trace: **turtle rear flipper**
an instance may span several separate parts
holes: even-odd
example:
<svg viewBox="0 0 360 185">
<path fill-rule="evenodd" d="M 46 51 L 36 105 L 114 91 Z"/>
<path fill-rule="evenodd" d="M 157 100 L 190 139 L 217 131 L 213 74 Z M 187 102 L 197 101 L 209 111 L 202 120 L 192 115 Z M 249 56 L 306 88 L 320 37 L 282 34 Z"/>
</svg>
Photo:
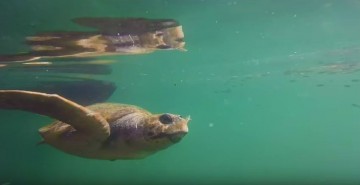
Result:
<svg viewBox="0 0 360 185">
<path fill-rule="evenodd" d="M 29 91 L 13 90 L 0 90 L 0 109 L 17 109 L 31 112 L 51 117 L 61 121 L 70 125 L 80 132 L 84 133 L 95 141 L 100 142 L 104 141 L 110 134 L 110 128 L 108 122 L 98 113 L 92 111 L 76 103 L 55 94 L 49 94 Z"/>
</svg>

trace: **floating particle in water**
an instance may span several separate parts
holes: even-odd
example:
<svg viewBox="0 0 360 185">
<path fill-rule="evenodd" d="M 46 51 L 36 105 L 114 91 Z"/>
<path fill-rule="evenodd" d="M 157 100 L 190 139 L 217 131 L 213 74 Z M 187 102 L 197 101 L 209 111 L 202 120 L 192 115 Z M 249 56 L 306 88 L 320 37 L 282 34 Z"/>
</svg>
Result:
<svg viewBox="0 0 360 185">
<path fill-rule="evenodd" d="M 315 86 L 319 87 L 323 87 L 325 85 L 323 84 L 318 84 Z"/>
<path fill-rule="evenodd" d="M 213 123 L 209 123 L 209 127 L 213 127 L 215 125 Z"/>
<path fill-rule="evenodd" d="M 294 79 L 291 80 L 288 81 L 292 83 L 296 82 L 296 80 Z"/>
<path fill-rule="evenodd" d="M 351 82 L 360 82 L 360 79 L 352 79 Z"/>
<path fill-rule="evenodd" d="M 348 88 L 352 86 L 347 84 L 343 86 L 346 87 Z"/>
</svg>

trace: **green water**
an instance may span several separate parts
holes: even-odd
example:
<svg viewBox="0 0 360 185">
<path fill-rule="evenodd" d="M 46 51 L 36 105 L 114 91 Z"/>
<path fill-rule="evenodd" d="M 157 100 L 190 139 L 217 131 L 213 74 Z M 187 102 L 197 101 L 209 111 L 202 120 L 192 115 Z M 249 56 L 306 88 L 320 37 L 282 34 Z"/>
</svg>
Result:
<svg viewBox="0 0 360 185">
<path fill-rule="evenodd" d="M 49 146 L 34 146 L 41 139 L 36 130 L 52 120 L 46 117 L 17 111 L 0 110 L 0 184 L 186 184 L 241 184 L 360 184 L 360 73 L 360 22 L 360 1 L 354 0 L 208 0 L 132 0 L 111 0 L 105 1 L 95 0 L 59 1 L 37 0 L 1 0 L 0 5 L 0 54 L 20 52 L 29 49 L 22 42 L 25 36 L 41 31 L 56 30 L 74 30 L 82 28 L 68 21 L 75 17 L 96 16 L 163 18 L 174 18 L 182 24 L 185 35 L 187 52 L 173 51 L 160 51 L 146 55 L 106 57 L 117 61 L 111 65 L 112 74 L 92 77 L 115 82 L 118 88 L 107 101 L 135 104 L 154 112 L 171 112 L 191 116 L 192 120 L 189 126 L 189 134 L 178 144 L 142 160 L 112 162 L 85 159 L 63 153 Z M 14 72 L 2 76 L 1 82 L 5 83 L 17 78 Z"/>
</svg>

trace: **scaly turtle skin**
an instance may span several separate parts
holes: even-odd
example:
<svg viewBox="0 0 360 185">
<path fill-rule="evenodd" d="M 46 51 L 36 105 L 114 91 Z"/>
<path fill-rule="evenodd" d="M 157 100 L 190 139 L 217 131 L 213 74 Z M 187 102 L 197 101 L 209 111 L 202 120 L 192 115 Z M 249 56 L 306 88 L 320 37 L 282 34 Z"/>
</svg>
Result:
<svg viewBox="0 0 360 185">
<path fill-rule="evenodd" d="M 36 92 L 15 90 L 0 90 L 0 109 L 18 109 L 48 116 L 59 120 L 38 130 L 43 138 L 44 142 L 54 147 L 67 153 L 87 158 L 110 160 L 123 159 L 136 159 L 143 158 L 158 151 L 166 148 L 181 140 L 188 131 L 187 125 L 190 119 L 180 117 L 182 116 L 167 113 L 163 114 L 153 114 L 141 108 L 131 105 L 107 103 L 102 103 L 84 107 L 55 94 L 49 94 Z"/>
</svg>

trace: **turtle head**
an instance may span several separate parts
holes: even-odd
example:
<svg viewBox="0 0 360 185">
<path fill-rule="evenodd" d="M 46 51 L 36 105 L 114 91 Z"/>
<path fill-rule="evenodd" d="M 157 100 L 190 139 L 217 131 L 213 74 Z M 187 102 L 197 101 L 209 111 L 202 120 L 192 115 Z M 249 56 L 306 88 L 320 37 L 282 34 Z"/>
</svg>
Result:
<svg viewBox="0 0 360 185">
<path fill-rule="evenodd" d="M 182 26 L 177 26 L 175 27 L 170 27 L 158 30 L 141 35 L 140 37 L 142 41 L 143 45 L 143 47 L 149 48 L 160 49 L 166 49 L 168 50 L 173 49 L 177 49 L 182 51 L 186 51 L 185 47 L 184 49 L 185 44 L 184 39 L 184 34 L 182 28 Z"/>
<path fill-rule="evenodd" d="M 186 51 L 185 47 L 184 49 L 185 44 L 184 39 L 184 34 L 182 28 L 182 26 L 178 26 L 176 27 L 166 28 L 166 29 L 159 31 L 156 32 L 156 35 L 161 38 L 162 38 L 162 43 L 156 47 L 159 49 L 176 49 L 184 51 Z"/>
<path fill-rule="evenodd" d="M 190 117 L 184 118 L 182 116 L 168 113 L 162 114 L 157 114 L 150 116 L 146 122 L 147 125 L 144 130 L 144 138 L 150 148 L 158 150 L 166 148 L 174 144 L 179 142 L 188 132 L 188 122 L 190 121 Z"/>
<path fill-rule="evenodd" d="M 125 105 L 117 105 L 117 112 L 111 115 L 111 120 L 108 121 L 110 125 L 110 136 L 104 143 L 102 149 L 107 152 L 107 158 L 116 159 L 136 159 L 143 158 L 177 143 L 188 133 L 188 122 L 190 121 L 190 117 L 184 118 L 178 115 L 168 113 L 160 114 L 152 114 L 145 110 L 138 107 Z"/>
</svg>

